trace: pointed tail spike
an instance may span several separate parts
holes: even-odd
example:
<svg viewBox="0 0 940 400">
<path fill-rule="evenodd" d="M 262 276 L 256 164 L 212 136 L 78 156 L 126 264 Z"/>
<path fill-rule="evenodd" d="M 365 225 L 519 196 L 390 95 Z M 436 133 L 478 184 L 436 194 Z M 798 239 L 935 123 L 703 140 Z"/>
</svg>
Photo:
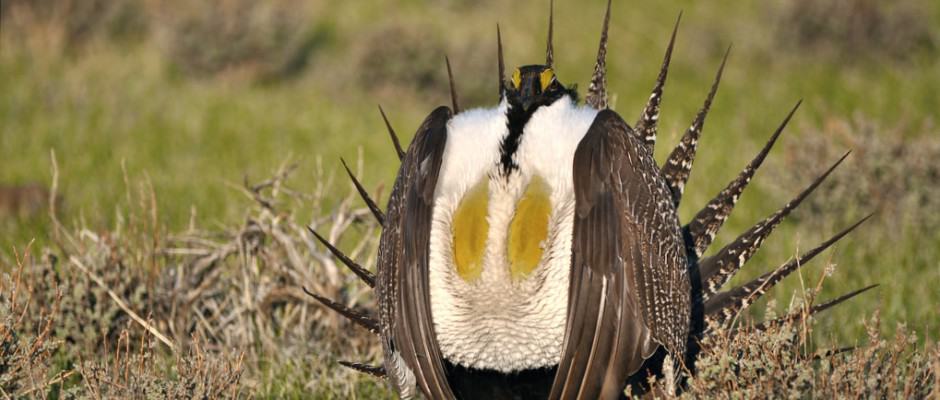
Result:
<svg viewBox="0 0 940 400">
<path fill-rule="evenodd" d="M 745 308 L 761 297 L 774 286 L 786 277 L 806 264 L 816 256 L 840 240 L 870 218 L 873 215 L 868 215 L 849 227 L 833 236 L 816 247 L 800 255 L 795 259 L 788 262 L 773 271 L 768 272 L 749 282 L 730 290 L 716 294 L 717 288 L 721 286 L 716 277 L 707 277 L 703 270 L 702 279 L 706 283 L 702 285 L 705 291 L 704 296 L 704 312 L 707 318 L 715 319 L 720 321 L 728 318 Z M 731 278 L 726 276 L 725 281 Z"/>
<path fill-rule="evenodd" d="M 606 69 L 606 59 L 609 25 L 611 9 L 611 0 L 608 0 L 602 30 L 595 68 L 585 101 L 590 106 L 596 109 L 604 109 L 608 108 L 607 84 Z"/>
<path fill-rule="evenodd" d="M 308 226 L 307 229 L 312 234 L 336 257 L 363 281 L 370 287 L 375 287 L 375 276 L 369 271 L 351 259 L 347 256 L 314 230 L 312 227 Z"/>
<path fill-rule="evenodd" d="M 337 362 L 341 365 L 347 368 L 353 369 L 353 370 L 380 378 L 386 378 L 386 371 L 384 367 L 364 364 L 360 363 L 338 360 Z"/>
<path fill-rule="evenodd" d="M 385 215 L 378 206 L 352 172 L 343 158 L 341 158 L 341 162 L 357 190 L 360 196 L 376 219 L 380 226 L 384 226 L 385 222 Z"/>
<path fill-rule="evenodd" d="M 777 211 L 755 225 L 723 248 L 715 255 L 701 259 L 697 265 L 702 278 L 703 288 L 707 299 L 707 293 L 714 293 L 734 275 L 759 248 L 765 239 L 772 233 L 776 226 L 827 178 L 837 166 L 843 162 L 850 152 L 847 152 L 824 173 L 817 178 L 812 183 L 793 199 Z"/>
<path fill-rule="evenodd" d="M 451 67 L 448 56 L 445 56 L 445 61 L 447 69 L 448 76 L 451 96 L 454 114 L 460 113 L 460 109 L 457 95 L 455 85 L 455 83 Z"/>
<path fill-rule="evenodd" d="M 671 191 L 674 204 L 678 207 L 683 191 L 691 172 L 697 149 L 698 144 L 706 118 L 718 89 L 725 65 L 731 50 L 729 46 L 714 79 L 712 86 L 701 109 L 679 143 L 672 151 L 662 169 L 662 173 Z"/>
<path fill-rule="evenodd" d="M 343 316 L 368 330 L 372 333 L 378 335 L 380 331 L 378 322 L 360 311 L 354 310 L 332 300 L 311 292 L 304 287 L 303 290 L 306 294 L 312 297 L 327 307 L 335 311 Z"/>
<path fill-rule="evenodd" d="M 848 346 L 846 347 L 836 348 L 832 349 L 820 350 L 814 354 L 813 359 L 818 361 L 826 358 L 830 358 L 844 353 L 853 352 L 859 348 L 856 346 Z"/>
<path fill-rule="evenodd" d="M 780 135 L 800 105 L 802 100 L 796 104 L 757 155 L 734 180 L 702 209 L 695 216 L 683 229 L 688 242 L 687 247 L 689 251 L 696 259 L 700 257 L 711 243 L 719 229 L 733 210 L 740 196 L 774 145 Z"/>
<path fill-rule="evenodd" d="M 659 117 L 661 100 L 668 73 L 668 70 L 682 13 L 680 12 L 676 20 L 669 43 L 666 50 L 659 74 L 651 94 L 646 105 L 637 122 L 634 129 L 637 134 L 650 148 L 651 153 L 655 144 L 657 133 L 657 125 Z"/>
<path fill-rule="evenodd" d="M 810 307 L 809 310 L 795 312 L 783 317 L 761 323 L 754 328 L 760 330 L 765 330 L 770 327 L 787 323 L 798 322 L 809 316 L 813 316 L 821 312 L 834 307 L 857 296 L 874 288 L 880 286 L 877 284 L 873 284 L 842 295 L 836 298 L 823 303 Z"/>
<path fill-rule="evenodd" d="M 499 98 L 502 99 L 504 93 L 505 87 L 505 66 L 504 61 L 503 48 L 501 40 L 501 34 L 499 25 L 497 23 L 497 37 L 498 59 L 498 63 L 499 85 L 498 90 Z"/>
<path fill-rule="evenodd" d="M 378 107 L 379 109 L 392 141 L 397 153 L 398 157 L 400 161 L 404 158 L 405 153 L 402 148 L 399 140 L 397 135 L 391 125 L 384 111 L 380 104 Z"/>
<path fill-rule="evenodd" d="M 546 65 L 551 68 L 554 68 L 553 61 L 553 20 L 554 0 L 550 0 L 550 10 L 548 30 L 546 49 Z"/>
</svg>

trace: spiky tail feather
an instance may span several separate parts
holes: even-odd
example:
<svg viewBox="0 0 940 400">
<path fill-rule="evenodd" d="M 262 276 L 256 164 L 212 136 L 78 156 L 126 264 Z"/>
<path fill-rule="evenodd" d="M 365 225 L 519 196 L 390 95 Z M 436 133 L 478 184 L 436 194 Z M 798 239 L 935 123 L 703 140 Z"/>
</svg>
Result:
<svg viewBox="0 0 940 400">
<path fill-rule="evenodd" d="M 878 284 L 873 284 L 844 294 L 836 298 L 823 303 L 811 306 L 808 310 L 795 312 L 786 316 L 775 319 L 769 321 L 765 321 L 755 326 L 755 329 L 761 330 L 765 330 L 773 326 L 781 325 L 787 323 L 791 323 L 798 322 L 808 317 L 813 316 L 818 313 L 829 309 L 861 294 L 879 286 Z"/>
<path fill-rule="evenodd" d="M 802 254 L 778 268 L 735 288 L 720 293 L 704 300 L 704 312 L 707 319 L 723 322 L 751 304 L 787 276 L 807 263 L 814 257 L 844 237 L 867 220 L 871 214 L 835 235 L 818 246 Z"/>
<path fill-rule="evenodd" d="M 381 115 L 385 124 L 390 137 L 396 151 L 396 153 L 400 161 L 403 159 L 405 154 L 402 148 L 398 137 L 390 123 L 383 109 L 380 104 L 378 107 Z"/>
<path fill-rule="evenodd" d="M 590 106 L 599 110 L 608 108 L 607 84 L 606 71 L 606 59 L 608 36 L 609 24 L 611 8 L 611 0 L 608 0 L 600 40 L 594 71 L 585 101 Z"/>
<path fill-rule="evenodd" d="M 652 91 L 646 105 L 633 129 L 642 141 L 646 143 L 652 153 L 655 145 L 657 133 L 657 127 L 664 88 L 668 74 L 669 67 L 677 33 L 682 14 L 680 13 L 677 18 L 672 33 L 661 67 Z"/>
<path fill-rule="evenodd" d="M 706 301 L 722 287 L 727 281 L 731 279 L 759 248 L 763 242 L 773 231 L 779 223 L 795 209 L 808 195 L 814 191 L 849 154 L 847 153 L 842 157 L 798 195 L 780 209 L 755 225 L 732 242 L 723 248 L 715 255 L 701 259 L 694 267 L 699 271 L 702 289 L 701 296 L 702 301 Z"/>
<path fill-rule="evenodd" d="M 383 367 L 353 362 L 339 360 L 338 363 L 343 366 L 354 370 L 358 372 L 363 373 L 384 379 L 386 376 L 386 371 Z"/>
<path fill-rule="evenodd" d="M 306 294 L 312 297 L 324 305 L 342 315 L 353 322 L 354 322 L 376 335 L 380 333 L 378 321 L 367 315 L 366 312 L 350 308 L 327 298 L 311 292 L 304 287 L 303 290 Z"/>
<path fill-rule="evenodd" d="M 352 172 L 343 158 L 341 158 L 341 162 L 349 177 L 357 190 L 358 193 L 368 207 L 380 226 L 385 226 L 385 216 L 384 214 L 376 203 L 370 196 L 366 190 Z"/>
<path fill-rule="evenodd" d="M 688 253 L 689 258 L 697 260 L 711 243 L 718 231 L 732 211 L 738 200 L 757 170 L 761 165 L 781 134 L 800 105 L 802 100 L 795 105 L 758 154 L 735 179 L 703 208 L 699 211 L 687 225 L 683 227 L 683 232 L 686 242 L 689 246 Z"/>
<path fill-rule="evenodd" d="M 445 62 L 447 70 L 448 78 L 453 109 L 454 114 L 460 113 L 460 109 L 456 88 L 456 86 L 453 75 L 451 65 L 447 56 L 445 56 Z"/>
<path fill-rule="evenodd" d="M 702 107 L 676 147 L 672 151 L 662 168 L 662 174 L 671 192 L 674 205 L 678 208 L 687 181 L 691 173 L 692 166 L 696 155 L 698 143 L 703 129 L 706 118 L 718 89 L 726 62 L 731 50 L 729 46 L 718 69 L 712 85 Z"/>
<path fill-rule="evenodd" d="M 351 259 L 327 240 L 319 234 L 311 227 L 308 226 L 308 231 L 319 241 L 336 257 L 353 272 L 372 289 L 375 285 L 375 275 Z"/>
</svg>

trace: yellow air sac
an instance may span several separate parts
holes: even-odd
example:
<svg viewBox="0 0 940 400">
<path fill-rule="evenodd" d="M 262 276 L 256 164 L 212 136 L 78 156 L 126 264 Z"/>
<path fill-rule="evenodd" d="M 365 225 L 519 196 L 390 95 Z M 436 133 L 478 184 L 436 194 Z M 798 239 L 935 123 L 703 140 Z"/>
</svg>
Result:
<svg viewBox="0 0 940 400">
<path fill-rule="evenodd" d="M 486 240 L 488 233 L 489 225 L 487 220 L 489 193 L 488 181 L 484 178 L 467 191 L 457 208 L 452 220 L 453 238 L 453 251 L 458 275 L 468 283 L 478 279 L 482 271 Z"/>
<path fill-rule="evenodd" d="M 543 252 L 548 231 L 548 224 L 551 212 L 550 188 L 543 178 L 536 176 L 533 177 L 516 207 L 516 211 L 510 225 L 507 252 L 510 264 L 511 277 L 515 280 L 520 280 L 526 277 L 537 267 Z"/>
</svg>

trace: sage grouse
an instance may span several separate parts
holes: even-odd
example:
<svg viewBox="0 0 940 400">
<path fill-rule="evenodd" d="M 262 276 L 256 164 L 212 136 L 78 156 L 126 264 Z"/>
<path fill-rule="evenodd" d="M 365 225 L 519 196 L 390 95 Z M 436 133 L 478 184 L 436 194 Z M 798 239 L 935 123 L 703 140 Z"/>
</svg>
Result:
<svg viewBox="0 0 940 400">
<path fill-rule="evenodd" d="M 518 67 L 506 81 L 498 27 L 499 104 L 494 107 L 460 110 L 448 61 L 453 107 L 438 107 L 425 119 L 405 152 L 382 111 L 401 163 L 387 208 L 383 213 L 350 172 L 361 195 L 383 228 L 375 276 L 314 233 L 369 286 L 374 286 L 379 308 L 376 316 L 369 316 L 312 293 L 320 301 L 377 334 L 384 348 L 383 366 L 343 362 L 345 366 L 386 378 L 402 397 L 498 399 L 502 398 L 605 399 L 622 397 L 626 386 L 661 371 L 665 362 L 693 367 L 697 344 L 711 322 L 724 323 L 776 283 L 859 225 L 854 225 L 783 266 L 738 287 L 720 291 L 774 229 L 841 162 L 845 155 L 787 204 L 711 256 L 702 256 L 797 107 L 793 108 L 754 159 L 688 223 L 680 223 L 676 211 L 692 167 L 703 125 L 720 81 L 724 60 L 700 111 L 664 164 L 658 167 L 652 156 L 662 95 L 678 26 L 678 19 L 651 95 L 637 122 L 632 127 L 608 107 L 605 61 L 611 2 L 607 4 L 593 76 L 582 106 L 575 90 L 562 84 L 553 67 L 552 25 L 550 16 L 545 64 Z M 860 293 L 868 287 L 813 309 L 819 311 Z"/>
</svg>

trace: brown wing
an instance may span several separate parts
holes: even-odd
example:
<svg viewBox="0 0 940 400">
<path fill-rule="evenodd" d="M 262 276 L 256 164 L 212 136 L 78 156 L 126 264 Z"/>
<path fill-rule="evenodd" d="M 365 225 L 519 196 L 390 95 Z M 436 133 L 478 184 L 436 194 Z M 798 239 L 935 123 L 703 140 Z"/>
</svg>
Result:
<svg viewBox="0 0 940 400">
<path fill-rule="evenodd" d="M 447 382 L 433 326 L 429 299 L 428 266 L 429 243 L 434 193 L 446 141 L 446 124 L 453 115 L 448 107 L 439 107 L 429 115 L 418 130 L 403 159 L 387 208 L 386 226 L 380 241 L 377 293 L 379 300 L 381 332 L 385 354 L 385 365 L 389 377 L 403 396 L 409 396 L 415 385 L 427 398 L 442 399 L 454 397 Z"/>
<path fill-rule="evenodd" d="M 576 213 L 574 220 L 572 264 L 570 278 L 568 313 L 563 351 L 550 398 L 610 399 L 620 397 L 626 381 L 661 344 L 681 360 L 684 356 L 689 324 L 689 280 L 677 216 L 668 190 L 648 149 L 614 111 L 601 110 L 575 152 L 573 167 Z"/>
</svg>

